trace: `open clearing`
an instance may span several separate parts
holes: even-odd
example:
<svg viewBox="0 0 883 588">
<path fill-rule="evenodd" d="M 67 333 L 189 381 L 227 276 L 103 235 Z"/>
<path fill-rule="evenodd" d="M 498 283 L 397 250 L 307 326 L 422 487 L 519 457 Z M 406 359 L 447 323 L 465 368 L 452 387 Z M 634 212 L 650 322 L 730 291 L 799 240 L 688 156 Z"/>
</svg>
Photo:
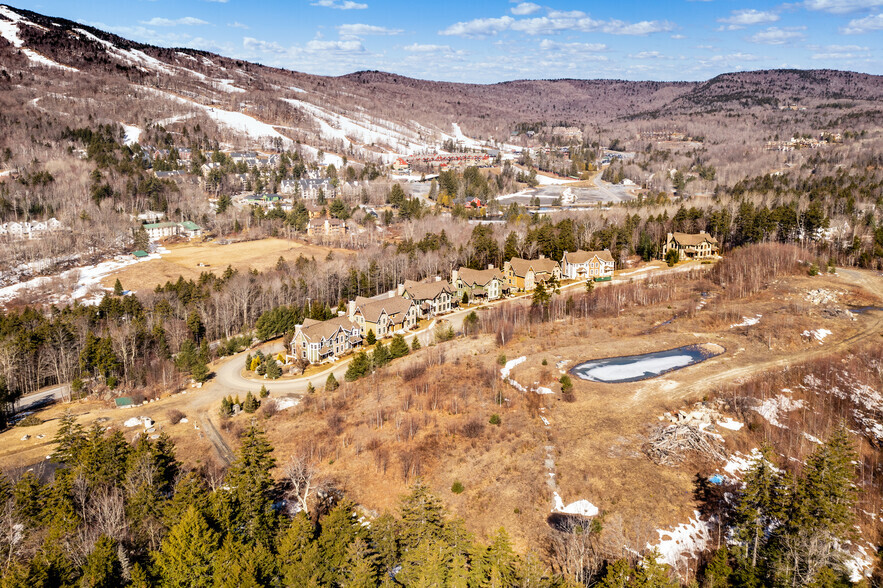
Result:
<svg viewBox="0 0 883 588">
<path fill-rule="evenodd" d="M 723 463 L 688 457 L 678 468 L 653 464 L 641 450 L 663 413 L 687 409 L 695 402 L 721 395 L 730 385 L 784 366 L 847 351 L 881 338 L 883 311 L 852 315 L 833 309 L 881 303 L 883 279 L 868 272 L 841 269 L 837 276 L 796 276 L 775 280 L 764 292 L 742 299 L 727 299 L 708 280 L 681 280 L 667 303 L 630 308 L 616 315 L 541 324 L 499 346 L 492 335 L 477 335 L 421 350 L 356 383 L 344 384 L 336 393 L 319 392 L 269 418 L 257 414 L 276 449 L 277 464 L 283 465 L 293 451 L 307 451 L 319 461 L 321 472 L 371 512 L 391 508 L 419 474 L 472 531 L 485 538 L 504 525 L 520 548 L 539 544 L 550 530 L 546 520 L 555 504 L 589 503 L 601 509 L 606 541 L 638 547 L 659 542 L 658 529 L 671 529 L 694 518 L 694 476 L 725 472 Z M 85 426 L 102 417 L 131 439 L 136 431 L 120 426 L 130 416 L 149 416 L 178 443 L 177 457 L 192 466 L 223 462 L 238 445 L 237 432 L 247 425 L 249 414 L 222 421 L 216 410 L 228 390 L 215 383 L 129 410 L 112 409 L 109 402 L 92 400 L 52 407 L 39 414 L 44 419 L 56 419 L 69 407 Z M 585 360 L 651 352 L 707 342 L 718 344 L 727 351 L 698 364 L 639 382 L 604 384 L 573 379 L 575 402 L 565 402 L 556 383 L 562 372 Z M 43 461 L 50 451 L 56 423 L 51 421 L 30 429 L 15 428 L 0 435 L 0 461 L 6 468 Z M 758 444 L 756 426 L 719 427 L 726 455 L 747 454 Z M 511 359 L 526 357 L 508 376 L 525 388 L 543 387 L 550 393 L 522 392 L 500 380 L 499 354 Z M 815 303 L 807 297 L 819 289 L 837 293 L 835 303 Z M 184 411 L 190 423 L 169 425 L 168 410 Z M 832 333 L 821 342 L 802 333 L 823 328 Z M 466 488 L 460 495 L 450 492 L 455 480 Z M 492 413 L 501 415 L 500 426 L 487 424 Z M 763 421 L 729 414 L 748 425 Z M 405 376 L 414 365 L 420 373 Z"/>
<path fill-rule="evenodd" d="M 171 244 L 166 246 L 169 252 L 160 259 L 152 260 L 127 267 L 105 278 L 101 284 L 111 289 L 116 279 L 120 280 L 124 288 L 139 291 L 151 290 L 157 285 L 176 280 L 180 275 L 186 280 L 197 280 L 202 272 L 222 274 L 228 266 L 240 271 L 255 269 L 261 271 L 275 267 L 280 256 L 292 264 L 300 255 L 308 259 L 314 257 L 319 261 L 324 260 L 330 251 L 337 257 L 356 255 L 353 251 L 313 245 L 298 241 L 275 238 L 220 245 L 216 242 L 202 243 Z"/>
</svg>

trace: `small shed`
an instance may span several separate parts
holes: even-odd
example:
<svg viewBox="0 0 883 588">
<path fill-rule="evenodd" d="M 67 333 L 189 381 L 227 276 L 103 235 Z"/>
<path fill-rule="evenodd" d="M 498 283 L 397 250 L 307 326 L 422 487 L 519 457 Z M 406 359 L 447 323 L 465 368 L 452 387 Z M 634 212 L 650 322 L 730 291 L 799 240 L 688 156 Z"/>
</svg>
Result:
<svg viewBox="0 0 883 588">
<path fill-rule="evenodd" d="M 137 259 L 145 258 L 149 255 L 146 251 L 142 250 L 137 250 L 132 253 L 132 255 Z"/>
<path fill-rule="evenodd" d="M 115 404 L 117 408 L 128 408 L 134 406 L 134 400 L 130 397 L 120 397 L 115 399 Z"/>
</svg>

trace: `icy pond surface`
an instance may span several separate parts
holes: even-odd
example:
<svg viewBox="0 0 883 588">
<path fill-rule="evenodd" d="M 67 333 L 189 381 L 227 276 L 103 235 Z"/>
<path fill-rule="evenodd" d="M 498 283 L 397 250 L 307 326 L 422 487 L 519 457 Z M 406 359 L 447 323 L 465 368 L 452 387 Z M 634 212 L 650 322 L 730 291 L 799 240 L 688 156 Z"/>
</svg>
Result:
<svg viewBox="0 0 883 588">
<path fill-rule="evenodd" d="M 639 355 L 614 357 L 588 361 L 580 364 L 571 369 L 571 373 L 584 380 L 605 383 L 614 383 L 633 382 L 651 378 L 701 362 L 722 352 L 723 348 L 716 345 L 691 345 L 673 349 Z"/>
</svg>

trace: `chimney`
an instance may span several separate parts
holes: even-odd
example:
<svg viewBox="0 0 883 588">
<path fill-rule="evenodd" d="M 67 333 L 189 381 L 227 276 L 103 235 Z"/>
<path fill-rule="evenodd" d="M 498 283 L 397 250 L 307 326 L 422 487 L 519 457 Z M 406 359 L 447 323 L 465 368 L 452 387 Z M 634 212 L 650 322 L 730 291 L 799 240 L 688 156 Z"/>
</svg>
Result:
<svg viewBox="0 0 883 588">
<path fill-rule="evenodd" d="M 405 289 L 405 288 L 404 284 L 399 284 L 397 288 L 397 295 L 399 296 L 403 296 Z"/>
<path fill-rule="evenodd" d="M 490 263 L 488 265 L 488 269 L 491 270 L 495 269 L 494 266 L 494 264 Z"/>
<path fill-rule="evenodd" d="M 347 304 L 347 311 L 348 317 L 352 320 L 353 317 L 356 311 L 356 304 L 355 300 L 350 300 Z"/>
<path fill-rule="evenodd" d="M 539 253 L 539 259 L 545 259 L 545 255 L 541 253 L 540 255 Z"/>
<path fill-rule="evenodd" d="M 451 283 L 455 285 L 456 285 L 457 282 L 459 278 L 459 271 L 455 269 L 456 270 L 452 270 L 451 275 Z"/>
</svg>

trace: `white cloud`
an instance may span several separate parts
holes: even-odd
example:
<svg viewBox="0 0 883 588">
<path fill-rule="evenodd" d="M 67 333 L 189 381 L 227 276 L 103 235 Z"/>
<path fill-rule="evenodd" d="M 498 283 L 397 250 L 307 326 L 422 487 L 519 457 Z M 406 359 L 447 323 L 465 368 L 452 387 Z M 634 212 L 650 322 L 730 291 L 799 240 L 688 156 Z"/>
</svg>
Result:
<svg viewBox="0 0 883 588">
<path fill-rule="evenodd" d="M 360 3 L 349 0 L 317 0 L 311 3 L 312 6 L 318 6 L 342 10 L 367 9 L 368 5 L 364 3 Z"/>
<path fill-rule="evenodd" d="M 228 23 L 228 27 L 248 30 L 250 28 L 249 26 L 244 24 L 237 21 L 236 21 L 232 23 Z"/>
<path fill-rule="evenodd" d="M 499 18 L 491 18 L 475 19 L 471 21 L 458 22 L 439 32 L 440 35 L 455 36 L 459 36 L 471 38 L 484 38 L 491 35 L 495 35 L 500 32 L 510 27 L 515 20 L 507 15 Z"/>
<path fill-rule="evenodd" d="M 311 52 L 330 51 L 335 52 L 354 53 L 364 52 L 364 47 L 359 39 L 351 39 L 332 41 L 325 41 L 316 39 L 309 41 L 306 45 L 306 49 Z"/>
<path fill-rule="evenodd" d="M 770 27 L 763 31 L 757 33 L 750 38 L 751 42 L 762 44 L 777 45 L 781 45 L 786 43 L 804 38 L 804 34 L 801 32 L 806 27 L 794 27 L 786 28 Z"/>
<path fill-rule="evenodd" d="M 870 9 L 883 6 L 883 0 L 804 0 L 803 5 L 807 10 L 823 11 L 840 14 Z"/>
<path fill-rule="evenodd" d="M 386 27 L 366 24 L 345 24 L 337 27 L 338 31 L 340 35 L 349 36 L 374 35 L 398 35 L 404 32 L 402 29 L 391 29 Z"/>
<path fill-rule="evenodd" d="M 176 19 L 170 19 L 158 17 L 155 17 L 148 21 L 141 21 L 141 24 L 152 26 L 163 26 L 168 27 L 181 25 L 182 26 L 192 26 L 205 25 L 209 24 L 208 22 L 194 17 L 184 17 Z"/>
<path fill-rule="evenodd" d="M 841 28 L 840 32 L 850 35 L 857 34 L 862 34 L 874 31 L 883 30 L 883 13 L 879 14 L 873 15 L 858 19 L 851 20 L 846 26 Z"/>
<path fill-rule="evenodd" d="M 663 57 L 661 53 L 657 51 L 643 51 L 629 56 L 636 59 L 655 59 Z"/>
<path fill-rule="evenodd" d="M 771 11 L 760 11 L 753 9 L 733 10 L 728 18 L 720 18 L 717 22 L 727 24 L 729 30 L 737 30 L 747 26 L 775 22 L 779 20 L 779 15 Z"/>
<path fill-rule="evenodd" d="M 243 37 L 243 45 L 246 49 L 259 51 L 265 53 L 283 54 L 287 52 L 287 49 L 275 42 L 269 42 L 249 37 Z"/>
<path fill-rule="evenodd" d="M 412 43 L 413 44 L 403 47 L 403 50 L 414 53 L 446 53 L 454 51 L 449 45 L 425 44 Z"/>
<path fill-rule="evenodd" d="M 607 45 L 602 43 L 581 43 L 577 42 L 569 43 L 559 43 L 545 38 L 540 44 L 540 48 L 545 51 L 568 53 L 572 54 L 583 53 L 601 52 L 607 50 Z"/>
<path fill-rule="evenodd" d="M 674 34 L 669 37 L 676 40 L 686 39 L 687 37 L 684 35 L 680 34 Z"/>
<path fill-rule="evenodd" d="M 542 8 L 540 6 L 532 2 L 522 2 L 517 5 L 511 8 L 512 14 L 522 16 L 533 14 Z"/>
<path fill-rule="evenodd" d="M 438 33 L 444 35 L 453 35 L 474 38 L 485 38 L 506 30 L 521 32 L 530 35 L 546 35 L 565 31 L 586 32 L 601 32 L 617 35 L 632 35 L 641 36 L 653 33 L 673 30 L 675 25 L 667 21 L 645 21 L 630 23 L 614 19 L 606 21 L 593 19 L 581 11 L 551 11 L 545 16 L 517 20 L 507 16 L 496 18 L 485 18 L 457 23 Z"/>
</svg>

